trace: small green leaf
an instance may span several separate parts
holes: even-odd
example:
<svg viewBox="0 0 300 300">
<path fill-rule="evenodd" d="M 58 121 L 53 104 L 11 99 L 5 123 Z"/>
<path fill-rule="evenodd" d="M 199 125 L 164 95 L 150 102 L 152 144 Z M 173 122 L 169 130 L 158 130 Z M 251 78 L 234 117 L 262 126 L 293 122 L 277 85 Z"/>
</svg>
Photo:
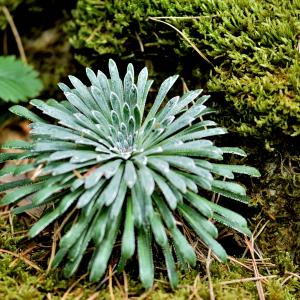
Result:
<svg viewBox="0 0 300 300">
<path fill-rule="evenodd" d="M 38 74 L 31 66 L 24 64 L 21 60 L 17 60 L 14 56 L 0 56 L 0 99 L 7 102 L 12 102 L 16 103 L 20 101 L 25 101 L 29 98 L 32 98 L 38 95 L 42 89 L 42 81 L 38 78 Z"/>
<path fill-rule="evenodd" d="M 149 231 L 139 227 L 138 232 L 138 252 L 139 270 L 140 278 L 144 287 L 149 290 L 152 287 L 154 279 L 154 267 L 153 263 L 152 246 L 151 236 Z"/>
<path fill-rule="evenodd" d="M 164 248 L 167 245 L 168 241 L 167 237 L 163 224 L 159 215 L 160 214 L 154 213 L 150 221 L 151 223 L 151 228 L 153 232 L 156 242 L 162 247 Z"/>
<path fill-rule="evenodd" d="M 122 177 L 124 166 L 125 165 L 121 165 L 116 173 L 110 181 L 106 188 L 103 191 L 101 195 L 102 200 L 105 205 L 108 206 L 114 201 L 118 194 L 118 192 Z"/>
<path fill-rule="evenodd" d="M 172 253 L 171 249 L 168 243 L 163 248 L 163 253 L 164 255 L 167 268 L 168 277 L 172 288 L 176 288 L 178 284 L 178 276 L 176 271 L 176 267 Z"/>
<path fill-rule="evenodd" d="M 32 112 L 26 108 L 22 106 L 18 105 L 15 105 L 10 108 L 9 109 L 10 112 L 14 113 L 14 114 L 29 120 L 33 122 L 42 123 L 47 123 L 47 122 Z"/>
<path fill-rule="evenodd" d="M 102 277 L 106 270 L 109 258 L 110 258 L 113 247 L 116 239 L 120 224 L 121 218 L 121 214 L 116 218 L 115 222 L 111 222 L 108 229 L 107 228 L 106 234 L 104 239 L 97 247 L 94 254 L 89 266 L 90 268 L 90 275 L 89 279 L 92 281 L 96 281 L 100 279 Z"/>
<path fill-rule="evenodd" d="M 127 159 L 124 174 L 124 179 L 128 187 L 131 188 L 133 187 L 137 179 L 136 171 L 133 162 Z"/>
<path fill-rule="evenodd" d="M 178 229 L 179 228 L 175 227 L 171 229 L 172 238 L 177 247 L 181 254 L 185 259 L 191 266 L 195 266 L 196 264 L 196 256 L 192 246 L 190 245 L 184 236 Z"/>
<path fill-rule="evenodd" d="M 134 223 L 132 203 L 132 199 L 129 197 L 127 201 L 126 213 L 125 220 L 124 229 L 122 237 L 121 250 L 121 256 L 118 267 L 118 271 L 122 271 L 128 259 L 130 259 L 133 255 L 135 251 L 135 234 Z"/>
</svg>

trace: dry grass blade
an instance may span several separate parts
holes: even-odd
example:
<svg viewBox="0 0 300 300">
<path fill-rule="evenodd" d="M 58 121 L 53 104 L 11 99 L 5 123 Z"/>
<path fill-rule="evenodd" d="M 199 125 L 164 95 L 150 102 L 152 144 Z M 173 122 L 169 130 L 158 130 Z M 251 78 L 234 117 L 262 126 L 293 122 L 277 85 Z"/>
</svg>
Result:
<svg viewBox="0 0 300 300">
<path fill-rule="evenodd" d="M 173 25 L 169 23 L 156 18 L 157 17 L 149 17 L 149 19 L 154 21 L 162 23 L 166 25 L 167 25 L 172 28 L 182 36 L 184 40 L 186 40 L 197 53 L 208 63 L 212 66 L 215 66 L 212 63 L 199 49 L 185 34 Z"/>
</svg>

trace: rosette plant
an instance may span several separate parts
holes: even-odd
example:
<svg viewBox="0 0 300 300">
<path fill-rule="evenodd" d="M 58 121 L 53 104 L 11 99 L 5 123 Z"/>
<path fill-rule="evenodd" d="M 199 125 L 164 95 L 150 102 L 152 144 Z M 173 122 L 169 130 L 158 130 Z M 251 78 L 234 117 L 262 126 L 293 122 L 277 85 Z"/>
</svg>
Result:
<svg viewBox="0 0 300 300">
<path fill-rule="evenodd" d="M 13 204 L 30 195 L 31 205 L 15 208 L 16 214 L 41 205 L 47 206 L 47 212 L 30 228 L 29 235 L 33 238 L 52 222 L 60 218 L 67 220 L 52 267 L 56 267 L 64 261 L 64 274 L 69 277 L 76 272 L 88 247 L 94 246 L 88 267 L 91 281 L 100 280 L 107 268 L 113 250 L 120 255 L 117 266 L 117 270 L 122 270 L 128 261 L 137 253 L 140 278 L 145 288 L 151 288 L 154 278 L 153 249 L 161 248 L 171 286 L 175 287 L 178 280 L 176 272 L 177 265 L 196 266 L 195 251 L 184 235 L 181 224 L 185 223 L 221 261 L 226 261 L 226 252 L 216 240 L 218 233 L 215 221 L 222 223 L 245 235 L 250 235 L 246 220 L 240 215 L 210 200 L 209 193 L 215 193 L 248 204 L 245 188 L 239 184 L 231 181 L 236 173 L 259 176 L 259 172 L 252 167 L 219 163 L 226 153 L 246 156 L 240 148 L 217 147 L 207 138 L 226 133 L 225 129 L 217 127 L 214 121 L 203 120 L 203 116 L 214 111 L 204 105 L 209 96 L 200 96 L 202 90 L 197 90 L 166 100 L 166 96 L 178 76 L 172 76 L 163 82 L 149 111 L 144 110 L 151 83 L 146 67 L 138 74 L 136 84 L 133 65 L 129 63 L 125 77 L 121 81 L 115 61 L 109 60 L 110 79 L 99 70 L 96 75 L 91 69 L 85 70 L 90 82 L 87 87 L 77 78 L 69 76 L 73 87 L 59 84 L 68 101 L 58 102 L 52 99 L 46 102 L 35 99 L 29 103 L 48 117 L 44 118 L 21 106 L 13 106 L 10 111 L 31 121 L 31 142 L 19 141 L 8 142 L 2 147 L 25 150 L 17 153 L 0 153 L 0 161 L 30 159 L 31 163 L 5 166 L 0 175 L 8 174 L 17 175 L 36 169 L 34 177 L 0 185 L 0 191 L 10 190 L 1 200 L 2 205 Z M 116 244 L 117 240 L 122 242 L 120 248 Z"/>
</svg>

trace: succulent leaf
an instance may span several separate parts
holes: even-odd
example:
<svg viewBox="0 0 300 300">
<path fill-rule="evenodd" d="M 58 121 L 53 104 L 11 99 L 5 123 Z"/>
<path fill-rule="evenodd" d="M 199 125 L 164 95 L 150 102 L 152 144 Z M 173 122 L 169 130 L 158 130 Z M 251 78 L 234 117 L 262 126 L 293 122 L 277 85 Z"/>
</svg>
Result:
<svg viewBox="0 0 300 300">
<path fill-rule="evenodd" d="M 122 271 L 127 262 L 137 253 L 141 281 L 146 288 L 151 288 L 154 278 L 153 252 L 155 244 L 162 249 L 171 286 L 176 287 L 178 280 L 176 273 L 176 260 L 184 267 L 196 265 L 196 256 L 193 247 L 185 237 L 177 221 L 185 222 L 221 260 L 226 261 L 226 252 L 216 240 L 218 233 L 216 226 L 209 220 L 213 219 L 244 234 L 250 235 L 246 220 L 242 216 L 207 199 L 211 192 L 248 204 L 245 188 L 241 185 L 231 181 L 236 173 L 257 177 L 261 174 L 254 168 L 245 166 L 221 164 L 214 161 L 222 161 L 224 154 L 246 155 L 243 150 L 233 147 L 218 147 L 208 138 L 226 133 L 225 129 L 217 127 L 215 122 L 201 119 L 205 115 L 213 111 L 205 106 L 208 96 L 198 98 L 202 90 L 191 91 L 180 97 L 174 97 L 163 106 L 167 94 L 178 76 L 172 76 L 164 81 L 149 112 L 145 112 L 145 104 L 152 81 L 148 79 L 148 72 L 146 67 L 139 74 L 135 84 L 133 64 L 128 65 L 125 77 L 122 81 L 115 61 L 109 60 L 110 79 L 99 70 L 96 75 L 90 68 L 85 71 L 91 83 L 87 86 L 73 76 L 69 77 L 73 87 L 59 84 L 68 101 L 59 102 L 52 100 L 45 102 L 34 98 L 30 103 L 42 113 L 35 114 L 20 106 L 11 107 L 11 111 L 32 121 L 30 126 L 32 142 L 9 141 L 2 147 L 8 149 L 20 149 L 22 153 L 0 153 L 0 161 L 32 159 L 29 165 L 7 166 L 0 170 L 0 176 L 23 174 L 41 166 L 40 172 L 35 179 L 26 179 L 0 184 L 0 191 L 10 191 L 0 200 L 0 205 L 15 204 L 30 195 L 32 203 L 25 207 L 14 209 L 19 213 L 36 206 L 50 204 L 48 210 L 32 228 L 29 233 L 31 237 L 35 236 L 55 220 L 65 217 L 76 207 L 76 213 L 67 223 L 53 263 L 54 268 L 65 261 L 64 274 L 69 277 L 76 272 L 89 245 L 95 245 L 89 265 L 90 280 L 100 280 L 107 268 L 111 255 L 115 255 L 114 246 L 117 239 L 121 240 L 120 257 L 117 270 Z M 41 114 L 47 115 L 47 120 L 42 119 Z M 50 117 L 56 125 L 50 124 Z M 222 182 L 222 176 L 228 180 Z"/>
</svg>

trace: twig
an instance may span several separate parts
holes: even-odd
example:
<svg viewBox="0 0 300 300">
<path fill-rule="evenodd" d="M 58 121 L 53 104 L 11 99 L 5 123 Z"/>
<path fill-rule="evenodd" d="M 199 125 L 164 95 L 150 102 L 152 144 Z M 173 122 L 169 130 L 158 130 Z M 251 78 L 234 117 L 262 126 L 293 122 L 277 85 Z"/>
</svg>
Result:
<svg viewBox="0 0 300 300">
<path fill-rule="evenodd" d="M 211 255 L 211 249 L 209 249 L 206 262 L 206 271 L 208 279 L 209 291 L 210 296 L 210 300 L 215 300 L 215 297 L 213 287 L 210 271 Z"/>
<path fill-rule="evenodd" d="M 253 281 L 259 281 L 264 279 L 268 279 L 277 277 L 279 275 L 269 275 L 267 276 L 261 276 L 257 277 L 245 278 L 237 279 L 228 281 L 220 282 L 221 285 L 224 285 L 236 283 L 241 283 Z"/>
<path fill-rule="evenodd" d="M 154 21 L 162 23 L 171 27 L 172 28 L 182 36 L 192 47 L 202 58 L 212 66 L 214 66 L 208 59 L 197 47 L 185 34 L 173 25 L 167 22 L 161 20 L 154 17 L 149 17 L 149 19 Z"/>
<path fill-rule="evenodd" d="M 9 11 L 5 5 L 4 7 L 3 5 L 2 10 L 10 26 L 14 36 L 20 55 L 21 58 L 24 63 L 27 64 L 27 60 L 22 42 L 19 34 L 15 24 L 11 15 Z"/>
</svg>

